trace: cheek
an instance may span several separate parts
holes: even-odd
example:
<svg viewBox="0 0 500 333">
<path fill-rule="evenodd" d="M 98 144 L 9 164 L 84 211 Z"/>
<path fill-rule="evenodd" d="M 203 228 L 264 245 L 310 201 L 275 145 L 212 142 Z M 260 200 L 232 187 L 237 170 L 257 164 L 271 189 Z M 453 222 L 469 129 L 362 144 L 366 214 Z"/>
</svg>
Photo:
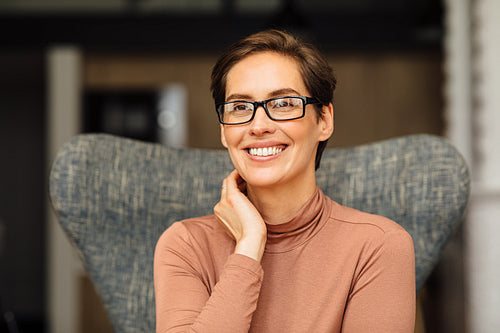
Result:
<svg viewBox="0 0 500 333">
<path fill-rule="evenodd" d="M 223 125 L 221 123 L 220 128 L 220 137 L 222 145 L 227 148 L 228 147 L 225 135 L 225 130 Z"/>
<path fill-rule="evenodd" d="M 238 143 L 240 140 L 241 134 L 239 130 L 236 128 L 232 127 L 230 128 L 223 128 L 221 131 L 221 141 L 224 146 L 228 149 L 234 148 L 237 147 Z"/>
<path fill-rule="evenodd" d="M 301 145 L 314 145 L 316 140 L 316 130 L 314 126 L 305 126 L 302 124 L 296 124 L 299 126 L 295 126 L 288 129 L 289 136 L 294 140 L 296 144 Z"/>
</svg>

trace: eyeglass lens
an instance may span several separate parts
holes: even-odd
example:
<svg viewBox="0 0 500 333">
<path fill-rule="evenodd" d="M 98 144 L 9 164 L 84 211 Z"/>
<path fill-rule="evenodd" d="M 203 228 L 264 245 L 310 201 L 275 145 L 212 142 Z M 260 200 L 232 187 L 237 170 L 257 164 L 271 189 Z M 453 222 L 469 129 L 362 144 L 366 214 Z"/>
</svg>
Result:
<svg viewBox="0 0 500 333">
<path fill-rule="evenodd" d="M 285 120 L 294 119 L 302 116 L 304 111 L 304 104 L 302 98 L 292 97 L 286 97 L 269 100 L 266 104 L 266 109 L 273 120 Z M 223 122 L 228 124 L 235 123 L 240 123 L 248 121 L 252 118 L 255 106 L 254 102 L 237 101 L 232 102 L 228 102 L 222 105 L 220 110 Z"/>
</svg>

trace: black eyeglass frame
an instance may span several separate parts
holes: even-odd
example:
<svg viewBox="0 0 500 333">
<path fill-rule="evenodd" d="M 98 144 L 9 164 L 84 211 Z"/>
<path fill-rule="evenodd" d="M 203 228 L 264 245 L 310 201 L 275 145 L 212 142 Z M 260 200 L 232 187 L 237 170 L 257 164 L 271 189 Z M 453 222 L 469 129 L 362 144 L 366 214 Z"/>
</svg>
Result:
<svg viewBox="0 0 500 333">
<path fill-rule="evenodd" d="M 219 123 L 226 125 L 240 125 L 245 124 L 250 122 L 254 119 L 257 109 L 261 106 L 264 110 L 266 114 L 271 120 L 276 121 L 286 121 L 299 119 L 304 117 L 305 113 L 306 105 L 313 104 L 322 104 L 314 98 L 305 96 L 280 96 L 261 101 L 257 101 L 237 100 L 223 102 L 215 104 L 215 108 L 218 115 Z M 267 103 L 271 101 L 286 98 L 300 98 L 303 102 L 303 111 L 300 116 L 288 119 L 276 119 L 272 117 L 267 108 Z M 246 121 L 235 123 L 227 123 L 223 121 L 222 117 L 223 117 L 221 109 L 223 105 L 229 104 L 239 102 L 248 103 L 253 105 L 253 111 L 252 115 L 250 119 Z"/>
</svg>

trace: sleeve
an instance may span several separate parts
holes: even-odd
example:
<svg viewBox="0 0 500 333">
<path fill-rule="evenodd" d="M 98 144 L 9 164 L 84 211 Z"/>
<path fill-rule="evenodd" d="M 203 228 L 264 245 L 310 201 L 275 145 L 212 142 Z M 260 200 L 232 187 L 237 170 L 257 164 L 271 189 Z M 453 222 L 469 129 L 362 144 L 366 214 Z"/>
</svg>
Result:
<svg viewBox="0 0 500 333">
<path fill-rule="evenodd" d="M 179 224 L 174 224 L 162 235 L 156 246 L 154 262 L 154 275 L 156 310 L 156 333 L 173 332 L 248 332 L 257 303 L 263 277 L 263 271 L 259 262 L 240 254 L 233 254 L 229 256 L 218 281 L 210 294 L 210 287 L 206 285 L 200 271 L 200 260 L 194 254 L 193 248 L 185 229 L 183 231 Z"/>
<path fill-rule="evenodd" d="M 355 280 L 347 302 L 342 328 L 342 333 L 361 332 L 394 332 L 409 333 L 414 332 L 416 299 L 415 282 L 415 261 L 413 243 L 410 235 L 405 230 L 389 232 L 385 234 L 379 246 L 374 247 L 367 259 L 360 261 L 361 266 Z"/>
</svg>

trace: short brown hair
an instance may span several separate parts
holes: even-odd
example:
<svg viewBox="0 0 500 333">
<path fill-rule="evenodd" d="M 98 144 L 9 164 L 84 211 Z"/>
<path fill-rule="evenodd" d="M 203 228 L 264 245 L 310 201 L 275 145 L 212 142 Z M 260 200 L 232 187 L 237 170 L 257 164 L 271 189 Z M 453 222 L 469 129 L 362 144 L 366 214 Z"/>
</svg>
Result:
<svg viewBox="0 0 500 333">
<path fill-rule="evenodd" d="M 336 80 L 332 70 L 328 63 L 321 53 L 313 46 L 288 33 L 278 30 L 266 30 L 249 36 L 235 43 L 225 50 L 218 60 L 213 68 L 211 78 L 211 89 L 213 98 L 216 103 L 225 102 L 227 76 L 231 68 L 245 57 L 258 52 L 275 52 L 279 54 L 293 58 L 297 63 L 305 85 L 312 97 L 316 99 L 323 105 L 328 105 L 333 102 L 333 95 L 336 85 Z M 320 142 L 316 153 L 315 164 L 315 168 L 318 169 L 320 164 L 320 160 L 328 140 Z M 322 116 L 322 107 L 316 106 L 318 116 Z"/>
</svg>

